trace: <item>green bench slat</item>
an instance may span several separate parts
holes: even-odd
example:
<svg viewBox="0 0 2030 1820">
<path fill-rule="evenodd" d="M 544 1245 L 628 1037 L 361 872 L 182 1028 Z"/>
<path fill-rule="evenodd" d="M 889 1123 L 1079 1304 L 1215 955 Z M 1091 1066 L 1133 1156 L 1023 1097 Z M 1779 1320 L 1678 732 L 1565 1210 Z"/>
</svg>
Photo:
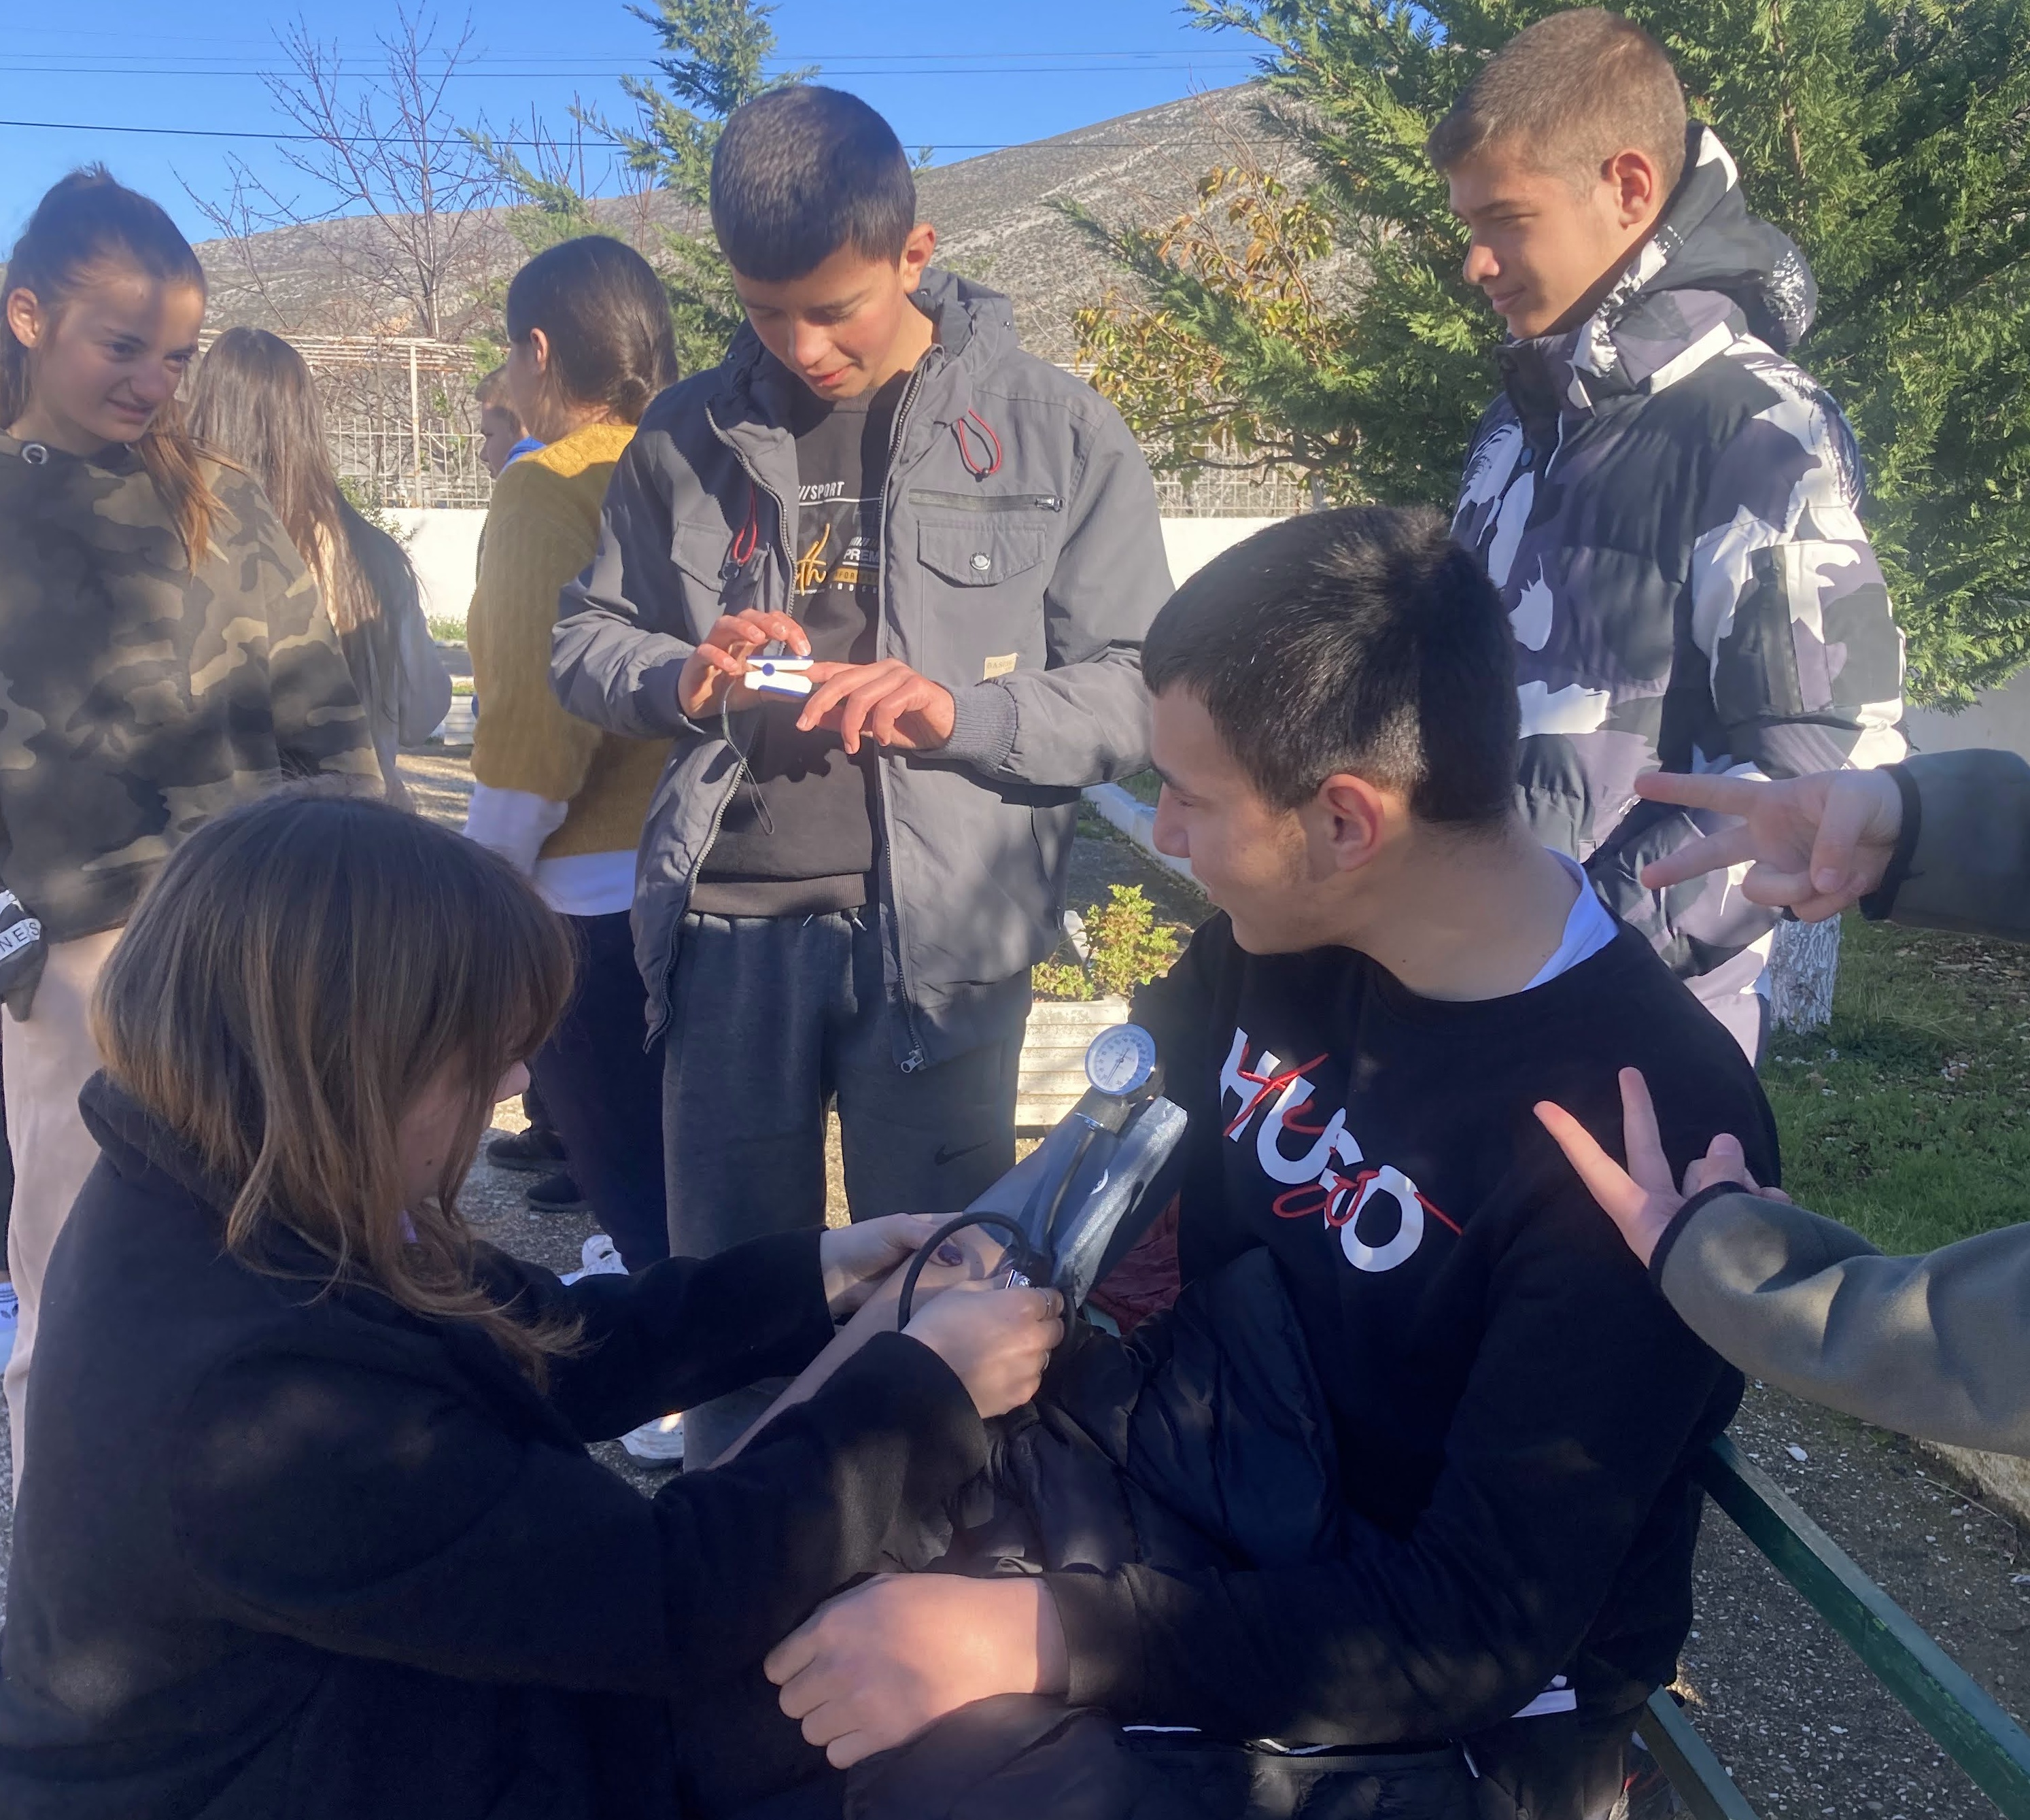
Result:
<svg viewBox="0 0 2030 1820">
<path fill-rule="evenodd" d="M 1995 1803 L 2009 1820 L 2030 1820 L 2030 1737 L 1768 1477 L 1723 1435 L 1697 1465 L 1697 1473 L 1711 1496 L 1785 1577 L 1857 1652 L 1868 1668 Z M 1752 1812 L 1746 1806 L 1714 1809 L 1728 1819 Z"/>
<path fill-rule="evenodd" d="M 1696 1820 L 1759 1820 L 1757 1814 L 1708 1746 L 1687 1720 L 1668 1690 L 1660 1688 L 1651 1696 L 1640 1733 L 1643 1740 Z"/>
</svg>

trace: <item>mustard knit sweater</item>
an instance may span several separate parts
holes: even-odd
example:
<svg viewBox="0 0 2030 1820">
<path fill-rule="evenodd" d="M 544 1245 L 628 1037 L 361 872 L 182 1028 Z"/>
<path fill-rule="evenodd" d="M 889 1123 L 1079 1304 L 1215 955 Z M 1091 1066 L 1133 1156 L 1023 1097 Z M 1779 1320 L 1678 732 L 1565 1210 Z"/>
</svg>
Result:
<svg viewBox="0 0 2030 1820">
<path fill-rule="evenodd" d="M 635 433 L 628 424 L 591 425 L 514 461 L 496 481 L 483 534 L 478 582 L 467 628 L 479 713 L 472 757 L 472 773 L 479 783 L 569 804 L 567 817 L 540 850 L 542 859 L 634 849 L 668 751 L 668 742 L 636 740 L 605 732 L 563 712 L 549 683 L 551 640 L 561 589 L 589 564 L 595 551 L 604 494 L 618 459 Z"/>
</svg>

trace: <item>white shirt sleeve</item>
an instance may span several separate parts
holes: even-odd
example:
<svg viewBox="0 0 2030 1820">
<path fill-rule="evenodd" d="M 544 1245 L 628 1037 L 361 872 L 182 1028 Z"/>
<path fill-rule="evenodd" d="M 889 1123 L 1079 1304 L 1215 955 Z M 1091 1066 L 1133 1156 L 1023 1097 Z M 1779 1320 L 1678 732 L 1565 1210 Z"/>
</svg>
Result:
<svg viewBox="0 0 2030 1820">
<path fill-rule="evenodd" d="M 506 858 L 525 877 L 532 873 L 543 844 L 565 820 L 569 804 L 551 802 L 532 793 L 475 783 L 463 831 L 465 836 Z"/>
</svg>

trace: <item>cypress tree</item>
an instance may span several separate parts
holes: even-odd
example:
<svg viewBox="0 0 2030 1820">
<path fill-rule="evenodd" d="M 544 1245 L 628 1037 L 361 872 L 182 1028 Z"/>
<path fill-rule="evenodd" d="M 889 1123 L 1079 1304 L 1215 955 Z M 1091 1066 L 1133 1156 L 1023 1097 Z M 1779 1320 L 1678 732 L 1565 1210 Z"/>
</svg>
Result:
<svg viewBox="0 0 2030 1820">
<path fill-rule="evenodd" d="M 1658 38 L 1675 60 L 1694 116 L 1710 124 L 1737 160 L 1749 205 L 1799 243 L 1821 287 L 1816 327 L 1794 356 L 1828 387 L 1853 422 L 1868 467 L 1868 523 L 1909 642 L 1913 698 L 1963 702 L 2030 661 L 2030 74 L 2024 0 L 1634 0 L 1619 9 Z M 1192 465 L 1188 441 L 1226 435 L 1310 471 L 1328 497 L 1448 504 L 1471 426 L 1495 388 L 1499 322 L 1459 274 L 1467 240 L 1422 147 L 1429 130 L 1492 54 L 1554 6 L 1511 0 L 1190 0 L 1204 24 L 1240 29 L 1264 41 L 1264 117 L 1310 163 L 1309 208 L 1324 221 L 1332 253 L 1359 271 L 1333 303 L 1298 312 L 1269 307 L 1250 266 L 1288 251 L 1256 240 L 1223 260 L 1189 256 L 1190 234 L 1088 222 L 1143 282 L 1140 300 L 1081 313 L 1083 338 L 1099 383 L 1174 467 Z M 1214 185 L 1231 218 L 1249 173 L 1227 170 Z M 1214 388 L 1180 380 L 1190 371 L 1218 375 Z"/>
</svg>

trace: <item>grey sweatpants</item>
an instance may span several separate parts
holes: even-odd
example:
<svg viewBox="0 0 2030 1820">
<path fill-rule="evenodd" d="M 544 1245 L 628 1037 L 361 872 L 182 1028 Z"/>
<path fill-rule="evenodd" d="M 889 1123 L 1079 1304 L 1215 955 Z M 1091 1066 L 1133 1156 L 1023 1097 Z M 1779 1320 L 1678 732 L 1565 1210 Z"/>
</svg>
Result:
<svg viewBox="0 0 2030 1820">
<path fill-rule="evenodd" d="M 887 999 L 876 910 L 761 918 L 686 916 L 674 977 L 664 1065 L 664 1122 L 671 1247 L 674 1256 L 708 1256 L 753 1237 L 824 1225 L 827 1204 L 824 1144 L 827 1107 L 835 1103 L 840 1117 L 846 1197 L 855 1220 L 899 1211 L 957 1211 L 1013 1165 L 1019 1023 L 1002 1039 L 938 1064 L 905 1074 L 896 1059 L 898 1008 Z M 736 1439 L 780 1387 L 761 1385 L 686 1413 L 686 1463 L 702 1466 Z"/>
</svg>

